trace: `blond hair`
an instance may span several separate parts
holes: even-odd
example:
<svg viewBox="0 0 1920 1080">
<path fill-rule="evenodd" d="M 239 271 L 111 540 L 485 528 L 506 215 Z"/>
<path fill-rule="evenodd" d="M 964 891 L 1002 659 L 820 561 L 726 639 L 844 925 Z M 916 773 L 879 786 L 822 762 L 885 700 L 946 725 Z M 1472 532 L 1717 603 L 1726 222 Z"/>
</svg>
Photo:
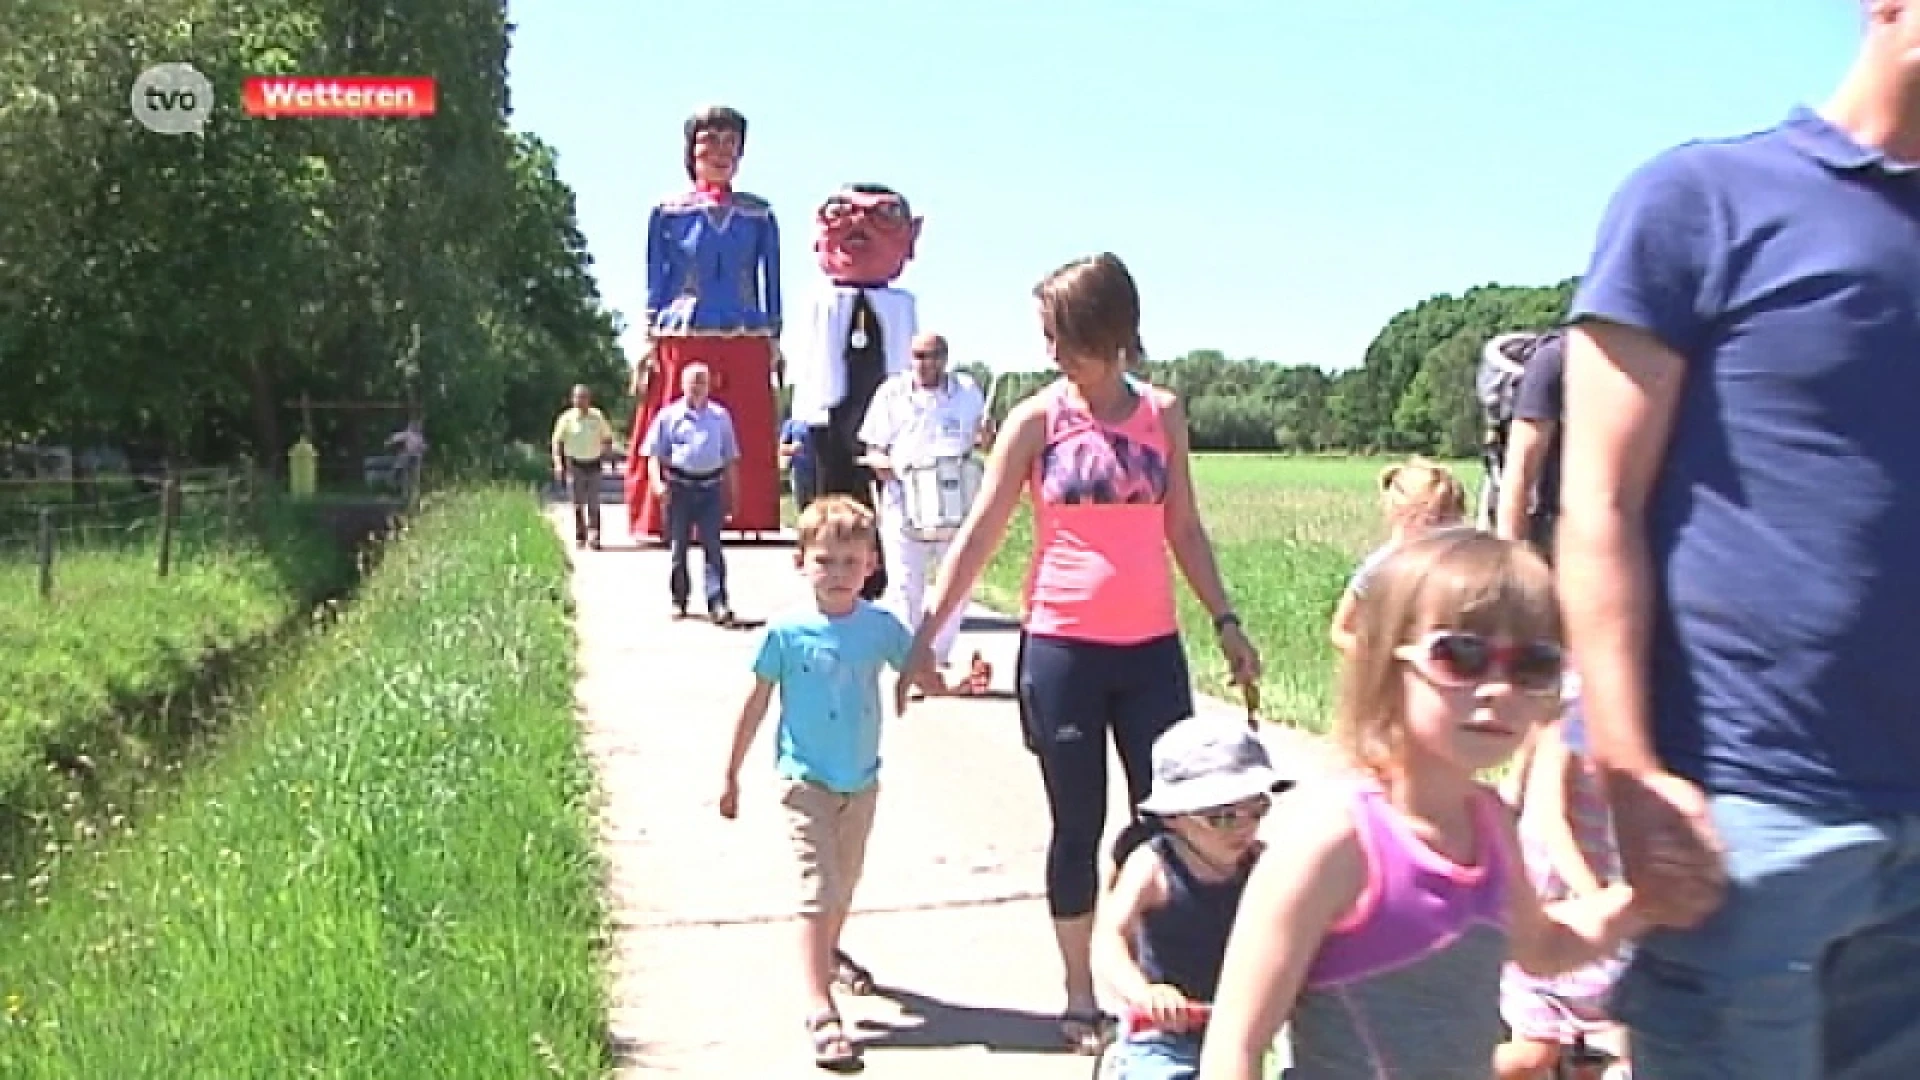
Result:
<svg viewBox="0 0 1920 1080">
<path fill-rule="evenodd" d="M 1405 738 L 1405 698 L 1397 649 L 1431 628 L 1448 628 L 1517 640 L 1562 642 L 1564 635 L 1551 569 L 1528 548 L 1475 529 L 1459 527 L 1439 530 L 1402 546 L 1380 564 L 1359 612 L 1355 646 L 1344 659 L 1335 727 L 1336 740 L 1355 762 L 1375 772 L 1395 768 L 1401 761 Z"/>
<path fill-rule="evenodd" d="M 877 530 L 874 512 L 850 496 L 828 495 L 813 500 L 799 516 L 797 524 L 798 548 L 803 551 L 834 542 L 855 542 L 871 544 L 877 542 Z"/>
<path fill-rule="evenodd" d="M 1383 512 L 1389 521 L 1399 522 L 1415 515 L 1450 522 L 1462 521 L 1466 514 L 1466 493 L 1459 479 L 1443 465 L 1417 455 L 1404 462 L 1382 468 L 1377 478 Z"/>
</svg>

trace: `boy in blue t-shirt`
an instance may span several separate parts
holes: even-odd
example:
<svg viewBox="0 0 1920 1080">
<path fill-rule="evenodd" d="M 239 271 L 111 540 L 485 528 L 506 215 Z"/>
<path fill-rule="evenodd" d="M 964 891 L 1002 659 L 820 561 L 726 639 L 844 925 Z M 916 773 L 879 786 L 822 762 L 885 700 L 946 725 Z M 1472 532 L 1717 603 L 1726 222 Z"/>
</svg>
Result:
<svg viewBox="0 0 1920 1080">
<path fill-rule="evenodd" d="M 846 496 L 829 496 L 811 502 L 798 521 L 797 563 L 813 588 L 814 604 L 769 622 L 754 664 L 755 683 L 742 709 L 735 732 L 719 806 L 722 817 L 735 818 L 740 803 L 739 772 L 777 689 L 780 697 L 776 764 L 781 786 L 780 801 L 794 847 L 801 886 L 800 910 L 808 968 L 805 985 L 816 1065 L 835 1070 L 856 1068 L 861 1057 L 845 1031 L 830 991 L 836 974 L 843 967 L 865 976 L 837 949 L 862 869 L 877 800 L 882 710 L 879 679 L 883 665 L 899 670 L 905 662 L 913 634 L 895 615 L 860 598 L 860 589 L 876 565 L 878 540 L 873 512 Z"/>
</svg>

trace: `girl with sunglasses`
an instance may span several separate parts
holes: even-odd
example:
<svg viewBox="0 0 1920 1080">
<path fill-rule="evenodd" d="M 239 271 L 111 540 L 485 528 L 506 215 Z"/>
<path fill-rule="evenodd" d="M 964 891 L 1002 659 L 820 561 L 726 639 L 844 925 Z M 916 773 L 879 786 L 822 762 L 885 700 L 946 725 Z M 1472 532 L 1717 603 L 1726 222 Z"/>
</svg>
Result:
<svg viewBox="0 0 1920 1080">
<path fill-rule="evenodd" d="M 1189 718 L 1173 726 L 1153 744 L 1153 788 L 1138 810 L 1154 817 L 1161 828 L 1128 855 L 1096 917 L 1092 958 L 1096 977 L 1142 1023 L 1125 1025 L 1104 1075 L 1121 1080 L 1193 1080 L 1199 1064 L 1201 1014 L 1194 1007 L 1212 1000 L 1229 934 L 1249 874 L 1262 851 L 1257 828 L 1271 806 L 1271 794 L 1284 787 L 1259 737 L 1242 722 L 1209 716 Z"/>
<path fill-rule="evenodd" d="M 1498 992 L 1509 959 L 1534 975 L 1562 973 L 1610 954 L 1643 925 L 1625 884 L 1543 907 L 1526 876 L 1511 815 L 1479 777 L 1514 754 L 1530 730 L 1557 715 L 1564 669 L 1561 622 L 1550 571 L 1534 553 L 1503 539 L 1471 530 L 1447 530 L 1410 543 L 1382 562 L 1358 619 L 1355 648 L 1346 657 L 1336 735 L 1356 769 L 1291 793 L 1271 826 L 1288 841 L 1266 852 L 1251 876 L 1229 942 L 1200 1063 L 1205 1080 L 1253 1080 L 1277 1029 L 1288 1023 L 1294 1079 L 1486 1076 L 1503 1034 Z"/>
</svg>

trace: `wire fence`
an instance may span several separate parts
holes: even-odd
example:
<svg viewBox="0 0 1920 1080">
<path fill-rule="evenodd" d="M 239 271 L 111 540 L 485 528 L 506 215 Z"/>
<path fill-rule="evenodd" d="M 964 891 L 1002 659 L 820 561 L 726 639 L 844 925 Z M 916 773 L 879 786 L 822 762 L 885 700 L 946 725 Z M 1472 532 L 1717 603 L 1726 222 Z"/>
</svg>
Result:
<svg viewBox="0 0 1920 1080">
<path fill-rule="evenodd" d="M 122 559 L 149 559 L 156 577 L 165 578 L 177 567 L 229 551 L 247 541 L 261 483 L 249 469 L 182 469 L 155 475 L 124 475 L 76 480 L 0 480 L 0 566 L 15 574 L 31 566 L 40 598 L 50 600 L 57 594 L 62 562 L 86 553 L 110 553 Z"/>
</svg>

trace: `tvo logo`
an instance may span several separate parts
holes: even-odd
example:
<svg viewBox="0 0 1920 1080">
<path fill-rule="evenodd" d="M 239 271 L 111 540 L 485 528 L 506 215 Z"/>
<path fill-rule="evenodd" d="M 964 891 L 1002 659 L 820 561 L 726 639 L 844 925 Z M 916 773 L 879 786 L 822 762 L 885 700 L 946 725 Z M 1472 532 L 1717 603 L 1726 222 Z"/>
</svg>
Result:
<svg viewBox="0 0 1920 1080">
<path fill-rule="evenodd" d="M 150 131 L 167 135 L 202 134 L 213 107 L 213 89 L 208 79 L 189 63 L 165 63 L 143 70 L 134 82 L 130 94 L 130 104 L 135 121 Z"/>
</svg>

